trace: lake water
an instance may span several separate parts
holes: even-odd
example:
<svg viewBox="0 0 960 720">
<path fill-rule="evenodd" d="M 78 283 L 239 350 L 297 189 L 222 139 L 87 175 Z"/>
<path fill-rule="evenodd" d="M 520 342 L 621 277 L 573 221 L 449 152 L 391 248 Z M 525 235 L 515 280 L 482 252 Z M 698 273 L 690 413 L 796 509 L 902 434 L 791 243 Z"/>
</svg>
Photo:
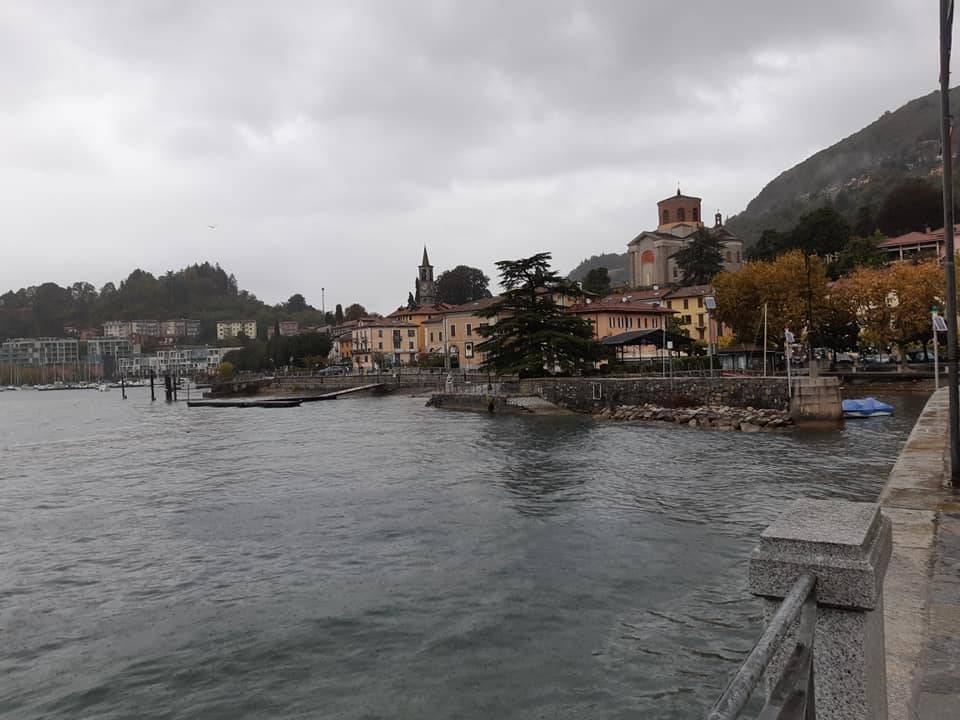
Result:
<svg viewBox="0 0 960 720">
<path fill-rule="evenodd" d="M 131 389 L 125 403 L 118 392 L 5 392 L 0 401 L 0 716 L 22 718 L 648 718 L 691 718 L 707 709 L 761 630 L 759 605 L 746 593 L 747 558 L 760 533 L 790 498 L 805 496 L 874 500 L 926 397 L 893 395 L 896 416 L 848 423 L 843 431 L 747 434 L 654 424 L 610 424 L 579 417 L 543 418 L 492 417 L 424 408 L 423 397 L 356 397 L 283 410 L 200 409 L 149 401 L 149 389 Z"/>
</svg>

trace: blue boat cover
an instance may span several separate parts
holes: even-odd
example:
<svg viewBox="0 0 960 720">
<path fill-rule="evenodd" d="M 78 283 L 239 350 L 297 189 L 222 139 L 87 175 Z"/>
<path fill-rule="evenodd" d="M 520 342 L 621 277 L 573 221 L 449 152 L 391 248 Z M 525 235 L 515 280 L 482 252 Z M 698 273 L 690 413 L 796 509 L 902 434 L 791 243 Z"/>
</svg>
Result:
<svg viewBox="0 0 960 720">
<path fill-rule="evenodd" d="M 872 397 L 862 399 L 850 399 L 842 401 L 842 410 L 846 413 L 862 413 L 866 415 L 874 413 L 892 413 L 894 408 L 890 405 L 879 401 Z"/>
</svg>

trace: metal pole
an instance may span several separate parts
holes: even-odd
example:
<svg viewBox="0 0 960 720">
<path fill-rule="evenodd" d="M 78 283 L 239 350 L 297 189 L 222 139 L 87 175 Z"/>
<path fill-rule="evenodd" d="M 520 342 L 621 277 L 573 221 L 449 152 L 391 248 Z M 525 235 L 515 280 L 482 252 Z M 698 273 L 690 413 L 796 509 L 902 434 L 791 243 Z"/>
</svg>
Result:
<svg viewBox="0 0 960 720">
<path fill-rule="evenodd" d="M 941 134 L 943 169 L 942 177 L 943 195 L 945 252 L 944 267 L 946 278 L 946 317 L 948 346 L 947 353 L 949 410 L 950 468 L 953 487 L 960 487 L 960 397 L 958 391 L 957 314 L 952 173 L 952 124 L 950 112 L 949 82 L 954 0 L 940 0 L 940 76 L 942 121 Z"/>
<path fill-rule="evenodd" d="M 936 324 L 936 314 L 935 312 L 931 314 L 933 329 L 933 347 L 934 361 L 935 383 L 935 390 L 939 390 L 939 370 L 938 347 L 938 334 Z"/>
<path fill-rule="evenodd" d="M 325 288 L 321 287 L 322 299 L 322 309 L 323 325 L 326 326 L 327 324 L 325 310 Z"/>
<path fill-rule="evenodd" d="M 786 366 L 788 389 L 788 397 L 792 398 L 791 366 L 791 352 L 790 343 L 785 340 L 784 346 Z"/>
<path fill-rule="evenodd" d="M 764 322 L 763 345 L 763 377 L 767 378 L 767 344 L 768 340 L 767 335 L 767 321 L 768 317 L 767 312 L 767 304 L 765 301 L 763 309 Z"/>
</svg>

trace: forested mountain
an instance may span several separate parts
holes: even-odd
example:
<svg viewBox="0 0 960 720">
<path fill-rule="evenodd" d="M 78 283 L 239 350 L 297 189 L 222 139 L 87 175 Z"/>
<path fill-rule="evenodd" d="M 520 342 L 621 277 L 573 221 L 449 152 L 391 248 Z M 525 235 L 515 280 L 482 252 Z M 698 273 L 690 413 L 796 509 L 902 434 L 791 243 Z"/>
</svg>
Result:
<svg viewBox="0 0 960 720">
<path fill-rule="evenodd" d="M 856 133 L 819 152 L 778 176 L 764 187 L 743 212 L 728 218 L 727 228 L 750 244 L 756 242 L 765 228 L 785 231 L 794 226 L 803 214 L 826 205 L 834 208 L 853 225 L 875 218 L 884 199 L 893 188 L 911 178 L 922 178 L 938 185 L 940 180 L 940 93 L 934 93 L 912 100 L 893 112 L 887 111 L 877 120 Z M 960 102 L 960 87 L 950 91 L 952 108 Z"/>
<path fill-rule="evenodd" d="M 607 268 L 610 277 L 611 283 L 615 285 L 621 283 L 629 282 L 629 268 L 628 263 L 629 259 L 627 253 L 607 253 L 596 255 L 584 260 L 568 274 L 568 279 L 581 282 L 590 270 L 601 267 Z"/>
<path fill-rule="evenodd" d="M 286 303 L 276 307 L 267 305 L 251 293 L 239 289 L 236 278 L 217 265 L 205 262 L 157 277 L 138 268 L 117 286 L 109 281 L 99 290 L 87 282 L 77 282 L 65 288 L 51 282 L 0 294 L 0 338 L 42 336 L 64 336 L 64 326 L 99 329 L 105 321 L 146 319 L 163 320 L 184 317 L 201 320 L 201 339 L 210 340 L 216 338 L 215 325 L 217 320 L 257 320 L 264 328 L 277 320 L 295 319 L 305 323 L 322 323 L 321 313 L 304 302 L 303 296 L 295 295 Z"/>
</svg>

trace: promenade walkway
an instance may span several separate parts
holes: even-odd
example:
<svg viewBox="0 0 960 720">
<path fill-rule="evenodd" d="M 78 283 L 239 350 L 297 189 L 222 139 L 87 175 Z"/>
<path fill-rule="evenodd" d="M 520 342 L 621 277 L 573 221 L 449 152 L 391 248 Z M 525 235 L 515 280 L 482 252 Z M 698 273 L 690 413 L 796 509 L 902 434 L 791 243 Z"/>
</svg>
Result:
<svg viewBox="0 0 960 720">
<path fill-rule="evenodd" d="M 884 585 L 886 653 L 889 716 L 890 720 L 956 720 L 960 715 L 960 547 L 960 495 L 947 486 L 949 455 L 947 445 L 948 398 L 945 389 L 933 394 L 912 432 L 880 497 L 884 514 L 891 519 L 893 530 L 893 552 Z"/>
</svg>

